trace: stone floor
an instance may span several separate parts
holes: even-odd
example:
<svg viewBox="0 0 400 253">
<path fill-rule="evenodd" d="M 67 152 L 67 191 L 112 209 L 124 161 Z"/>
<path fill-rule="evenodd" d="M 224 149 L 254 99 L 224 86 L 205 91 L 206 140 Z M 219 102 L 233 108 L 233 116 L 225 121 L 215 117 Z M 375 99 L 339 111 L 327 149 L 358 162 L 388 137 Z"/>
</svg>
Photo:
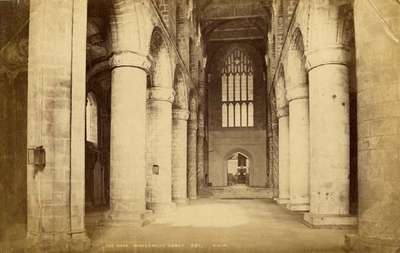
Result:
<svg viewBox="0 0 400 253">
<path fill-rule="evenodd" d="M 225 187 L 209 187 L 209 189 L 211 196 L 222 199 L 259 199 L 272 198 L 273 194 L 273 192 L 271 188 L 259 187 L 250 187 L 246 185 L 242 184 L 237 184 L 231 186 Z"/>
<path fill-rule="evenodd" d="M 203 198 L 195 201 L 190 205 L 179 207 L 174 214 L 156 219 L 152 224 L 140 228 L 133 229 L 127 233 L 116 233 L 117 242 L 107 241 L 102 239 L 104 227 L 100 225 L 101 212 L 92 212 L 87 214 L 86 221 L 87 234 L 92 241 L 92 247 L 87 251 L 94 252 L 179 252 L 224 252 L 228 253 L 237 252 L 297 253 L 343 253 L 344 235 L 356 231 L 352 230 L 326 229 L 312 229 L 302 224 L 302 215 L 291 212 L 268 199 L 227 199 Z M 58 249 L 54 250 L 47 249 L 33 251 L 24 240 L 23 225 L 10 228 L 11 240 L 0 241 L 0 253 L 17 252 L 62 252 Z"/>
<path fill-rule="evenodd" d="M 334 229 L 310 229 L 302 223 L 302 215 L 293 213 L 280 206 L 276 205 L 273 201 L 265 199 L 224 200 L 209 198 L 196 200 L 191 205 L 178 208 L 177 212 L 167 217 L 159 218 L 151 224 L 144 227 L 132 233 L 133 237 L 129 241 L 116 243 L 102 242 L 93 232 L 102 228 L 94 225 L 96 220 L 93 215 L 87 226 L 89 236 L 94 242 L 92 252 L 113 251 L 136 252 L 263 252 L 279 253 L 283 252 L 292 253 L 310 252 L 314 253 L 321 252 L 343 252 L 344 234 L 355 231 Z"/>
</svg>

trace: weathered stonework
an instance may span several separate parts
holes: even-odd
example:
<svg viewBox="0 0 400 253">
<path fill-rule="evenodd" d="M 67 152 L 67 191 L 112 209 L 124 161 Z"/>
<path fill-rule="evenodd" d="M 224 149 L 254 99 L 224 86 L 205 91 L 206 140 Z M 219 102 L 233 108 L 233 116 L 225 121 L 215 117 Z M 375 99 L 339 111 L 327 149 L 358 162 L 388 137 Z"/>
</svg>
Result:
<svg viewBox="0 0 400 253">
<path fill-rule="evenodd" d="M 177 204 L 187 204 L 187 121 L 189 117 L 189 113 L 188 110 L 180 109 L 174 109 L 172 113 L 172 117 L 173 121 L 172 124 L 172 200 Z"/>
<path fill-rule="evenodd" d="M 349 252 L 375 252 L 387 253 L 400 252 L 400 230 L 398 225 L 400 205 L 399 198 L 399 158 L 398 154 L 399 146 L 399 93 L 400 77 L 397 64 L 393 64 L 400 58 L 399 37 L 399 25 L 400 5 L 396 2 L 375 1 L 367 2 L 356 0 L 354 4 L 354 12 L 356 47 L 356 67 L 358 87 L 357 99 L 358 115 L 358 143 L 359 209 L 358 218 L 359 224 L 358 235 L 347 236 L 346 245 Z M 375 34 L 372 38 L 369 34 Z"/>
<path fill-rule="evenodd" d="M 188 167 L 188 197 L 191 201 L 197 198 L 197 130 L 198 126 L 197 121 L 197 102 L 196 98 L 192 95 L 189 106 L 190 113 L 188 123 L 188 145 L 187 143 L 188 149 L 187 163 Z"/>
<path fill-rule="evenodd" d="M 288 0 L 232 1 L 155 0 L 69 1 L 19 0 L 0 2 L 0 167 L 2 175 L 0 182 L 0 247 L 20 251 L 84 251 L 89 246 L 88 233 L 93 243 L 93 251 L 116 251 L 113 247 L 136 241 L 143 234 L 139 227 L 157 219 L 161 219 L 178 205 L 185 204 L 212 193 L 208 186 L 225 186 L 227 182 L 226 162 L 232 152 L 241 152 L 249 159 L 249 186 L 262 187 L 262 192 L 294 211 L 305 211 L 304 220 L 311 227 L 358 226 L 358 233 L 347 235 L 345 243 L 347 252 L 394 253 L 400 251 L 399 204 L 399 85 L 398 60 L 400 56 L 400 5 L 398 1 L 358 0 Z M 238 102 L 254 103 L 254 127 L 229 129 L 221 127 L 222 111 L 221 74 L 217 71 L 225 52 L 236 47 L 246 51 L 254 60 L 254 99 L 242 99 L 242 85 Z M 232 73 L 238 73 L 240 56 L 231 58 Z M 88 225 L 98 213 L 100 226 Z M 228 188 L 227 192 L 243 196 Z M 233 85 L 227 92 L 239 88 Z"/>
<path fill-rule="evenodd" d="M 41 1 L 31 1 L 31 16 L 37 17 L 30 22 L 30 36 L 28 74 L 28 149 L 43 146 L 47 162 L 43 165 L 34 165 L 28 162 L 28 235 L 33 239 L 62 247 L 68 247 L 70 240 L 85 240 L 84 213 L 84 146 L 76 147 L 77 143 L 84 143 L 84 127 L 78 123 L 84 120 L 83 110 L 85 102 L 85 48 L 84 43 L 86 39 L 86 1 L 79 1 L 64 3 L 51 3 L 45 4 Z M 74 31 L 71 33 L 64 33 L 63 30 Z M 43 51 L 44 46 L 50 51 Z M 47 23 L 46 29 L 41 25 Z"/>
</svg>

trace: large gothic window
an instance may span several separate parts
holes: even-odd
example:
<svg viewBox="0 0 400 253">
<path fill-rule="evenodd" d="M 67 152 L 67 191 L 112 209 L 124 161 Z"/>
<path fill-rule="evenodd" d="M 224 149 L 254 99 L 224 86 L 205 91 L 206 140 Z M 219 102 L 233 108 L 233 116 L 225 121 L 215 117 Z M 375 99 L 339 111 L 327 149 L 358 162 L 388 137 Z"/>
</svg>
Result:
<svg viewBox="0 0 400 253">
<path fill-rule="evenodd" d="M 254 111 L 253 98 L 253 81 L 254 71 L 253 64 L 250 58 L 246 53 L 239 49 L 236 49 L 229 55 L 225 59 L 223 67 L 221 70 L 221 81 L 222 99 L 221 103 L 222 115 L 222 127 L 254 127 L 254 122 L 253 115 Z"/>
</svg>

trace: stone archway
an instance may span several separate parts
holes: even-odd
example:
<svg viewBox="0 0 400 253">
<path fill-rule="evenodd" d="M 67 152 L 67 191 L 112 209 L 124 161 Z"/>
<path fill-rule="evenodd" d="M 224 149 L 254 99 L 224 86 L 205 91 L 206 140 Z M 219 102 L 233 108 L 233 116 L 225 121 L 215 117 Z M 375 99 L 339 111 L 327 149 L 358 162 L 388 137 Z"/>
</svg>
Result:
<svg viewBox="0 0 400 253">
<path fill-rule="evenodd" d="M 236 181 L 241 180 L 241 177 L 246 176 L 244 184 L 248 186 L 250 185 L 250 182 L 253 174 L 254 164 L 253 166 L 254 160 L 252 154 L 245 149 L 241 148 L 235 148 L 226 153 L 226 154 L 223 159 L 223 165 L 222 169 L 224 170 L 226 186 L 229 186 L 235 184 L 234 180 L 237 184 L 239 182 Z M 239 159 L 241 158 L 237 158 L 237 171 L 235 175 L 235 172 L 231 171 L 233 169 L 229 161 L 234 161 L 236 160 L 231 158 L 236 155 L 241 155 L 245 157 L 247 161 L 245 166 L 239 162 Z M 246 172 L 244 172 L 248 175 L 243 175 L 243 171 L 239 171 L 244 169 L 244 167 L 246 168 Z"/>
<path fill-rule="evenodd" d="M 309 158 L 309 152 L 310 148 L 309 143 L 309 105 L 308 76 L 305 65 L 305 61 L 303 36 L 300 28 L 296 28 L 291 38 L 289 49 L 287 56 L 287 64 L 285 76 L 286 90 L 286 97 L 288 102 L 289 114 L 289 200 L 288 209 L 295 211 L 305 211 L 309 210 L 310 197 L 309 196 L 309 169 L 310 165 Z"/>
<path fill-rule="evenodd" d="M 173 207 L 172 198 L 171 174 L 172 156 L 172 104 L 174 100 L 173 79 L 173 66 L 169 51 L 167 42 L 161 29 L 156 27 L 153 31 L 150 43 L 150 54 L 153 63 L 149 78 L 150 82 L 150 87 L 148 87 L 146 133 L 146 148 L 147 152 L 146 157 L 146 207 L 157 213 L 167 211 Z"/>
<path fill-rule="evenodd" d="M 174 87 L 175 95 L 172 110 L 172 167 L 171 175 L 172 187 L 172 200 L 177 204 L 183 204 L 187 202 L 187 150 L 188 130 L 187 123 L 189 116 L 189 104 L 187 90 L 186 81 L 180 68 L 177 66 L 174 77 Z"/>
</svg>

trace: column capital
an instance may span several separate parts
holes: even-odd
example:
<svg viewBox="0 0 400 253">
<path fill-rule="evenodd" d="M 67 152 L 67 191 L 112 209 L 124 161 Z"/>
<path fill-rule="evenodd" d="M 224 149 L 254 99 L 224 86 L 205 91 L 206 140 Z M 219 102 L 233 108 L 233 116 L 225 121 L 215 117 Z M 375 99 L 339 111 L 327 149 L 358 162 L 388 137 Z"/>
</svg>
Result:
<svg viewBox="0 0 400 253">
<path fill-rule="evenodd" d="M 109 64 L 111 68 L 111 69 L 119 67 L 130 67 L 143 69 L 144 71 L 149 72 L 150 68 L 151 68 L 152 62 L 149 56 L 146 56 L 133 51 L 128 50 L 125 50 L 121 51 L 117 51 L 113 52 L 113 53 L 109 60 Z"/>
<path fill-rule="evenodd" d="M 189 118 L 189 111 L 185 109 L 176 108 L 174 109 L 173 109 L 172 113 L 173 119 L 182 120 L 187 121 Z"/>
<path fill-rule="evenodd" d="M 307 84 L 300 84 L 293 87 L 288 88 L 286 92 L 286 96 L 289 103 L 294 100 L 301 99 L 306 99 L 309 97 Z"/>
<path fill-rule="evenodd" d="M 348 47 L 341 45 L 332 46 L 310 50 L 305 53 L 306 57 L 306 66 L 307 72 L 315 68 L 320 66 L 333 64 L 344 65 L 348 65 L 350 61 L 351 57 L 350 50 Z"/>
<path fill-rule="evenodd" d="M 280 118 L 287 117 L 289 114 L 289 110 L 287 105 L 286 105 L 282 107 L 279 107 L 277 110 L 277 117 Z"/>
<path fill-rule="evenodd" d="M 148 99 L 152 101 L 166 101 L 172 103 L 173 103 L 174 99 L 174 91 L 172 88 L 158 87 L 150 87 L 152 88 L 148 89 Z"/>
</svg>

